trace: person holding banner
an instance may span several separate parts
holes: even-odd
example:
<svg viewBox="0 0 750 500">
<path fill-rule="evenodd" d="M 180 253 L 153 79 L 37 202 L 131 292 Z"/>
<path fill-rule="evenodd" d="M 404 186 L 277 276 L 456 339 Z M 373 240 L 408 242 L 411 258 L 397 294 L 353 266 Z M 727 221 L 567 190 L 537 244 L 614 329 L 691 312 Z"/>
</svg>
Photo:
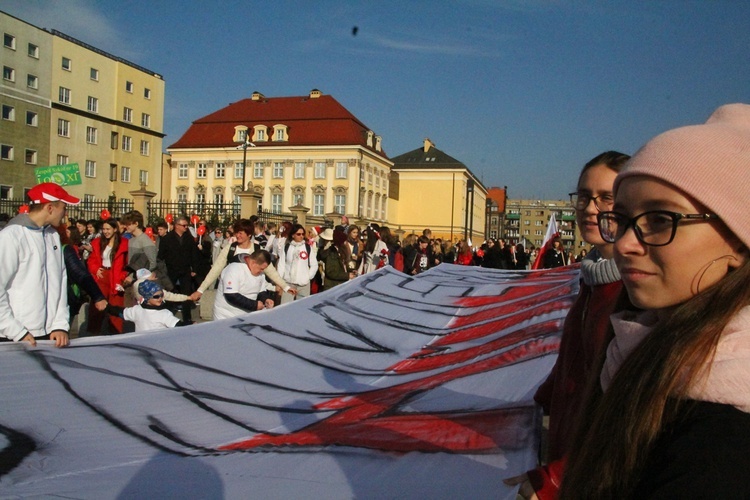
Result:
<svg viewBox="0 0 750 500">
<path fill-rule="evenodd" d="M 31 201 L 28 213 L 22 213 L 10 220 L 0 233 L 0 341 L 23 341 L 35 346 L 38 340 L 53 340 L 58 348 L 69 344 L 69 310 L 67 302 L 67 278 L 60 238 L 56 228 L 65 216 L 67 205 L 77 205 L 81 200 L 70 195 L 59 185 L 52 183 L 42 183 L 30 189 L 27 195 Z"/>
<path fill-rule="evenodd" d="M 576 191 L 571 194 L 571 203 L 576 212 L 576 220 L 582 239 L 595 247 L 581 266 L 581 279 L 579 295 L 566 316 L 558 357 L 550 374 L 533 397 L 549 417 L 548 464 L 506 481 L 509 485 L 522 483 L 520 493 L 526 498 L 536 497 L 542 499 L 556 498 L 565 464 L 564 458 L 571 452 L 572 435 L 577 424 L 577 413 L 582 403 L 589 380 L 598 375 L 595 368 L 609 340 L 609 317 L 616 305 L 623 286 L 613 258 L 613 245 L 602 238 L 599 232 L 597 217 L 601 210 L 611 210 L 614 199 L 612 190 L 616 176 L 630 156 L 616 151 L 608 151 L 598 155 L 585 164 L 579 176 Z"/>
<path fill-rule="evenodd" d="M 562 483 L 561 498 L 750 498 L 750 304 L 750 222 L 745 208 L 750 191 L 750 104 L 731 104 L 718 108 L 705 124 L 682 127 L 658 135 L 640 149 L 618 175 L 614 183 L 615 205 L 597 216 L 603 240 L 614 245 L 614 257 L 627 293 L 629 308 L 611 317 L 614 336 L 607 349 L 599 377 L 586 398 Z"/>
</svg>

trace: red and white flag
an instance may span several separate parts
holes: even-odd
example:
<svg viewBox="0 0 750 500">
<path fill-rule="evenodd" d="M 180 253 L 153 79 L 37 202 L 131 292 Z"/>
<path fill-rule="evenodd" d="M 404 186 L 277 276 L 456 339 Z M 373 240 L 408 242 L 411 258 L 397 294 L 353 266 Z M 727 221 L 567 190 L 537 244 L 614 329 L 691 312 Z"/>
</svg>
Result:
<svg viewBox="0 0 750 500">
<path fill-rule="evenodd" d="M 556 222 L 556 218 L 553 212 L 550 217 L 549 223 L 543 243 L 531 268 L 535 270 L 537 269 L 541 269 L 544 261 L 544 256 L 552 245 L 553 240 L 560 235 L 558 226 Z"/>
</svg>

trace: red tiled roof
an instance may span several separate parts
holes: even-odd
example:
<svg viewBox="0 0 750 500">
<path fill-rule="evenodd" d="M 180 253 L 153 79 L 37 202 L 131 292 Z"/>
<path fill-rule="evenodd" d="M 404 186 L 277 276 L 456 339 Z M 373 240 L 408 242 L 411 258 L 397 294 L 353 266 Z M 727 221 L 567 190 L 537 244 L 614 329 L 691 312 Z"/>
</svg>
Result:
<svg viewBox="0 0 750 500">
<path fill-rule="evenodd" d="M 168 149 L 225 147 L 236 147 L 232 141 L 236 125 L 246 125 L 252 135 L 252 128 L 256 125 L 267 125 L 269 138 L 272 138 L 273 125 L 286 125 L 289 141 L 277 142 L 270 140 L 256 143 L 257 146 L 270 147 L 344 145 L 360 145 L 374 151 L 374 148 L 366 146 L 368 128 L 331 96 L 323 95 L 317 98 L 311 98 L 307 96 L 291 97 L 262 98 L 258 100 L 246 99 L 233 103 L 226 107 L 194 121 L 190 127 L 178 141 L 168 147 Z M 378 154 L 387 158 L 385 152 L 381 150 Z"/>
</svg>

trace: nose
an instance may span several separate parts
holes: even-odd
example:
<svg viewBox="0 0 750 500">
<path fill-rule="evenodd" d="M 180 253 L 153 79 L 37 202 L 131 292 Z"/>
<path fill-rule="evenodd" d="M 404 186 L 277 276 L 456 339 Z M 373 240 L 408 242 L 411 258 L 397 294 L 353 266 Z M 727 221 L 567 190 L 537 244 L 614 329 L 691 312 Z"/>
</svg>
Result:
<svg viewBox="0 0 750 500">
<path fill-rule="evenodd" d="M 615 241 L 614 246 L 615 252 L 622 255 L 633 254 L 641 254 L 645 252 L 645 245 L 638 239 L 635 226 L 630 224 L 620 238 Z"/>
</svg>

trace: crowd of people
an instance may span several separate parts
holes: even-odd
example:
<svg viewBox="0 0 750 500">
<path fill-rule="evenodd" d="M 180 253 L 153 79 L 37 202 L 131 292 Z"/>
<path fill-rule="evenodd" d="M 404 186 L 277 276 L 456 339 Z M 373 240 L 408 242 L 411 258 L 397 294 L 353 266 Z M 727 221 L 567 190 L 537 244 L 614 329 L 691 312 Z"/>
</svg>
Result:
<svg viewBox="0 0 750 500">
<path fill-rule="evenodd" d="M 750 189 L 750 105 L 721 106 L 704 124 L 674 129 L 652 139 L 632 157 L 612 150 L 595 157 L 582 168 L 572 200 L 581 234 L 594 250 L 580 257 L 581 290 L 565 320 L 559 355 L 551 372 L 534 397 L 550 418 L 548 455 L 543 465 L 505 481 L 526 498 L 721 498 L 750 496 L 750 273 L 750 223 L 741 211 Z M 65 222 L 66 206 L 80 202 L 58 185 L 46 183 L 29 190 L 30 212 L 14 217 L 0 233 L 0 338 L 33 344 L 45 337 L 61 347 L 67 344 L 69 323 L 82 300 L 90 300 L 88 334 L 125 332 L 129 321 L 137 330 L 190 324 L 193 305 L 208 290 L 215 287 L 214 319 L 229 318 L 307 297 L 388 265 L 411 276 L 445 263 L 507 269 L 528 269 L 533 249 L 489 240 L 476 250 L 466 241 L 448 242 L 433 238 L 429 229 L 399 241 L 387 227 L 350 225 L 345 218 L 336 228 L 306 227 L 290 222 L 266 226 L 255 217 L 237 220 L 231 228 L 195 229 L 183 215 L 145 232 L 142 214 L 134 211 L 117 220 Z M 555 240 L 545 253 L 545 267 L 563 266 L 572 260 Z M 171 303 L 180 308 L 181 320 L 164 305 Z"/>
</svg>

